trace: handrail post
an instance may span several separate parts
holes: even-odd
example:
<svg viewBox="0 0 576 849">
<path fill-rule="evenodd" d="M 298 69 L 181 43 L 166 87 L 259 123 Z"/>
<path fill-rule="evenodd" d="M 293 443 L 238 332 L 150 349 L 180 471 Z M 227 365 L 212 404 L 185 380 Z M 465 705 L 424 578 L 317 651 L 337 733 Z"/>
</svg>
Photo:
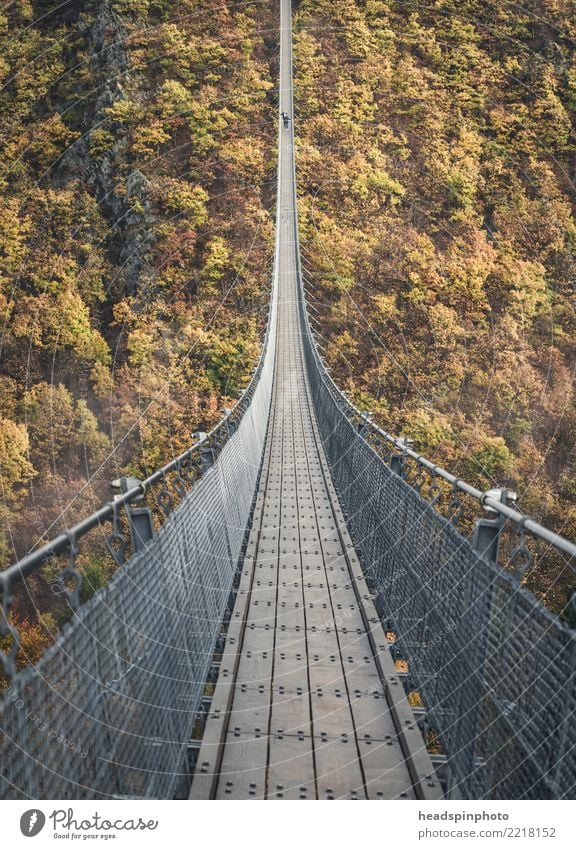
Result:
<svg viewBox="0 0 576 849">
<path fill-rule="evenodd" d="M 392 453 L 390 457 L 390 467 L 392 471 L 400 477 L 404 479 L 404 473 L 406 458 L 406 449 L 411 448 L 414 444 L 414 440 L 407 437 L 402 437 L 397 440 L 397 444 L 405 450 L 401 452 Z"/>
<path fill-rule="evenodd" d="M 503 488 L 497 488 L 485 492 L 481 499 L 481 503 L 485 510 L 496 518 L 478 518 L 473 532 L 472 545 L 477 553 L 494 563 L 498 563 L 501 533 L 506 521 L 504 516 L 485 504 L 485 499 L 499 500 L 502 504 L 514 503 L 517 498 L 516 493 Z"/>
<path fill-rule="evenodd" d="M 193 434 L 193 438 L 199 442 L 200 470 L 201 475 L 204 475 L 214 464 L 215 458 L 213 449 L 208 439 L 208 435 L 204 432 L 197 432 Z"/>
<path fill-rule="evenodd" d="M 133 552 L 136 553 L 144 550 L 154 534 L 154 530 L 151 510 L 146 507 L 135 508 L 126 503 L 125 510 L 128 521 Z M 140 501 L 144 499 L 145 488 L 141 480 L 131 476 L 123 476 L 111 482 L 112 488 L 121 492 L 115 497 L 116 499 L 137 487 L 142 487 L 142 494 L 135 497 L 134 502 Z"/>
<path fill-rule="evenodd" d="M 361 438 L 365 438 L 369 431 L 370 427 L 373 423 L 372 418 L 373 414 L 370 412 L 366 412 L 361 415 L 361 418 L 357 425 L 357 432 Z"/>
</svg>

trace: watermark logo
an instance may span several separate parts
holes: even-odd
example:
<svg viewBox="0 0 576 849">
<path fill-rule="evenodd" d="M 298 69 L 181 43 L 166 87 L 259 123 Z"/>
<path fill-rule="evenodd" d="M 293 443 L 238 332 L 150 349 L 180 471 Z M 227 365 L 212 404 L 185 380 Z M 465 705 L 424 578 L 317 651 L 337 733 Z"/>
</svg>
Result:
<svg viewBox="0 0 576 849">
<path fill-rule="evenodd" d="M 46 818 L 43 812 L 38 809 L 27 810 L 21 817 L 20 822 L 20 828 L 23 835 L 29 837 L 37 836 L 42 830 L 46 822 Z"/>
</svg>

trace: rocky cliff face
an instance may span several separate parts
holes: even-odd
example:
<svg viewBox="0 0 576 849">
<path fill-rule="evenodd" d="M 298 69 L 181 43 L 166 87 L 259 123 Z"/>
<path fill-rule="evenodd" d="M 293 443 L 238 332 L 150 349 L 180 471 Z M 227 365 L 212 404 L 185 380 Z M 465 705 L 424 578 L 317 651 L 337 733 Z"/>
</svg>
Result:
<svg viewBox="0 0 576 849">
<path fill-rule="evenodd" d="M 107 123 L 109 110 L 114 104 L 127 98 L 126 90 L 132 81 L 128 46 L 129 32 L 125 21 L 114 9 L 111 0 L 102 0 L 95 4 L 93 15 L 79 15 L 77 29 L 86 42 L 91 90 L 87 95 L 81 124 L 82 134 L 63 156 L 60 169 L 68 179 L 76 179 L 80 176 L 91 189 L 114 234 L 112 251 L 114 261 L 121 269 L 122 284 L 128 294 L 138 294 L 141 274 L 147 263 L 147 248 L 153 240 L 153 225 L 156 220 L 147 191 L 148 181 L 136 167 L 126 173 L 126 138 L 119 137 L 100 157 L 91 154 L 91 139 L 93 132 Z"/>
</svg>

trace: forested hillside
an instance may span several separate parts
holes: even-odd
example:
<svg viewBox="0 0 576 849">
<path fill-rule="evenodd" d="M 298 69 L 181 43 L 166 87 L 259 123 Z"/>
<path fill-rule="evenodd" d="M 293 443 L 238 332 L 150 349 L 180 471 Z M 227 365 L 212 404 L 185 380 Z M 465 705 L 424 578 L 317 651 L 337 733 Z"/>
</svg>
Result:
<svg viewBox="0 0 576 849">
<path fill-rule="evenodd" d="M 81 490 L 65 516 L 69 522 L 109 495 L 108 482 L 122 471 L 144 476 L 192 443 L 192 432 L 209 429 L 248 381 L 258 355 L 268 293 L 273 240 L 274 83 L 277 41 L 275 4 L 227 3 L 215 0 L 11 0 L 0 13 L 0 310 L 2 325 L 0 368 L 1 565 L 13 561 L 52 528 L 52 523 Z"/>
<path fill-rule="evenodd" d="M 268 294 L 273 241 L 277 4 L 212 0 L 12 0 L 0 14 L 0 485 L 0 565 L 4 566 L 52 532 L 62 511 L 70 523 L 108 495 L 108 481 L 126 471 L 142 477 L 191 444 L 193 432 L 210 428 L 247 382 L 258 355 Z M 576 411 L 574 407 L 576 238 L 575 218 L 576 2 L 546 0 L 520 5 L 484 0 L 440 0 L 424 3 L 377 0 L 301 0 L 296 6 L 296 121 L 302 248 L 327 359 L 338 382 L 389 431 L 413 437 L 419 450 L 483 489 L 496 483 L 519 489 L 521 507 L 561 533 L 576 538 Z M 527 580 L 555 609 L 563 609 L 575 579 L 557 563 L 536 562 Z M 107 579 L 96 562 L 90 579 L 93 590 Z"/>
<path fill-rule="evenodd" d="M 483 489 L 496 483 L 519 489 L 521 507 L 561 533 L 576 537 L 576 483 L 574 477 L 576 411 L 574 407 L 576 238 L 575 217 L 576 4 L 570 0 L 544 0 L 519 4 L 482 0 L 439 0 L 428 2 L 373 0 L 303 0 L 298 5 L 295 57 L 302 246 L 327 360 L 337 381 L 389 431 L 414 437 L 418 450 Z M 535 565 L 527 581 L 557 609 L 564 607 L 575 577 L 557 564 Z"/>
</svg>

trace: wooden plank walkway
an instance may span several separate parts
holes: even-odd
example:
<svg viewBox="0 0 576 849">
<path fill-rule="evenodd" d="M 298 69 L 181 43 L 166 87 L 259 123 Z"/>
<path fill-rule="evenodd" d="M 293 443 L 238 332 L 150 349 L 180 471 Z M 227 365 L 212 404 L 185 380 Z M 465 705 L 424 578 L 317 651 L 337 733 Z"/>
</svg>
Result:
<svg viewBox="0 0 576 849">
<path fill-rule="evenodd" d="M 296 254 L 298 249 L 294 213 L 292 128 L 281 131 L 278 213 L 278 326 L 273 406 L 253 524 L 218 680 L 201 747 L 190 799 L 386 799 L 441 798 L 441 789 L 398 678 L 336 496 L 318 434 L 307 381 L 300 335 Z M 280 110 L 291 111 L 291 40 L 289 2 L 283 1 Z"/>
</svg>

